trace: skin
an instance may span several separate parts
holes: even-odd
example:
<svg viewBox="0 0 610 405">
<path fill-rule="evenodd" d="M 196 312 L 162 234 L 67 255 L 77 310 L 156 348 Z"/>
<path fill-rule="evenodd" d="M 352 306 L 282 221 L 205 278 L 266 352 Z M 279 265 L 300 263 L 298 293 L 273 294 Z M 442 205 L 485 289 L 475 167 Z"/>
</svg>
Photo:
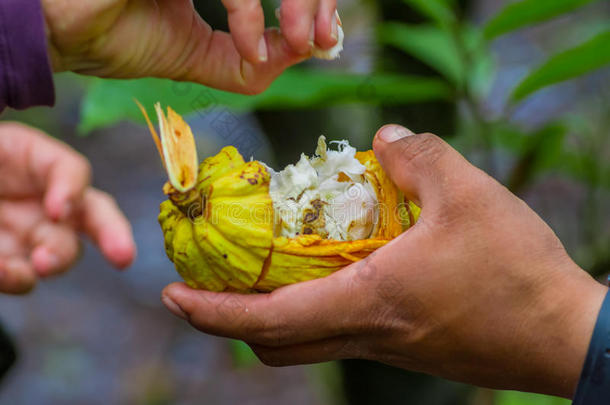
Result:
<svg viewBox="0 0 610 405">
<path fill-rule="evenodd" d="M 196 13 L 190 0 L 42 0 L 47 28 L 50 58 L 55 71 L 69 70 L 84 74 L 120 78 L 153 76 L 200 83 L 224 90 L 249 94 L 261 93 L 286 68 L 309 57 L 314 42 L 325 50 L 337 43 L 335 23 L 336 0 L 283 0 L 280 8 L 282 36 L 277 29 L 265 29 L 263 11 L 259 0 L 222 0 L 228 12 L 228 20 L 231 34 L 214 30 Z"/>
<path fill-rule="evenodd" d="M 363 358 L 487 387 L 537 392 L 569 398 L 573 395 L 599 309 L 607 290 L 573 262 L 552 230 L 522 201 L 485 173 L 473 166 L 441 139 L 431 134 L 414 135 L 405 128 L 389 125 L 378 131 L 373 144 L 376 156 L 397 186 L 422 207 L 421 217 L 416 225 L 367 258 L 327 277 L 281 288 L 269 294 L 245 295 L 194 290 L 181 283 L 173 283 L 163 290 L 162 299 L 169 310 L 205 333 L 240 339 L 249 344 L 264 364 L 275 366 L 309 363 L 348 358 Z"/>
<path fill-rule="evenodd" d="M 90 166 L 85 158 L 64 144 L 35 129 L 20 124 L 7 122 L 0 124 L 0 231 L 0 293 L 22 294 L 30 291 L 40 279 L 65 272 L 79 257 L 79 233 L 83 233 L 91 239 L 110 263 L 120 269 L 127 267 L 135 258 L 135 248 L 130 225 L 111 196 L 90 186 Z"/>
</svg>

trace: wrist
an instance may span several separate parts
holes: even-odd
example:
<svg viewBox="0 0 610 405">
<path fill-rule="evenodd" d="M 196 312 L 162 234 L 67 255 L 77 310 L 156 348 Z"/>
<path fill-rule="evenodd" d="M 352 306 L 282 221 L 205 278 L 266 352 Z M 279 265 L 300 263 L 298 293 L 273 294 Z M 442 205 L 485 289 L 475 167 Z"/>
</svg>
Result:
<svg viewBox="0 0 610 405">
<path fill-rule="evenodd" d="M 552 327 L 545 331 L 545 338 L 547 343 L 545 353 L 548 358 L 545 362 L 548 367 L 547 374 L 550 378 L 548 385 L 549 389 L 546 393 L 572 399 L 577 386 L 593 332 L 601 306 L 607 292 L 607 288 L 596 281 L 580 268 L 578 270 L 565 277 L 562 283 L 557 283 L 552 293 L 552 299 L 557 305 L 551 316 L 554 320 Z"/>
<path fill-rule="evenodd" d="M 610 368 L 610 337 L 610 294 L 606 293 L 602 306 L 598 315 L 592 337 L 588 348 L 586 357 L 574 397 L 573 404 L 577 405 L 598 404 L 607 403 L 610 396 L 610 385 L 607 376 L 608 369 Z"/>
</svg>

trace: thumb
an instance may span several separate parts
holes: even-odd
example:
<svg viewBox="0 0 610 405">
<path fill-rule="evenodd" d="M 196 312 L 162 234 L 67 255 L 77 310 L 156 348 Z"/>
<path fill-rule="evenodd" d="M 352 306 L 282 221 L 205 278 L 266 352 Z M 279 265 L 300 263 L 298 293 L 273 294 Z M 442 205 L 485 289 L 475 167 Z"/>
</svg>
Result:
<svg viewBox="0 0 610 405">
<path fill-rule="evenodd" d="M 408 199 L 413 201 L 422 208 L 431 206 L 436 204 L 441 205 L 443 200 L 449 197 L 450 193 L 462 184 L 471 176 L 473 167 L 455 150 L 440 138 L 435 135 L 427 133 L 417 134 L 399 125 L 386 125 L 377 132 L 373 144 L 373 149 L 378 160 L 390 178 L 405 195 Z"/>
</svg>

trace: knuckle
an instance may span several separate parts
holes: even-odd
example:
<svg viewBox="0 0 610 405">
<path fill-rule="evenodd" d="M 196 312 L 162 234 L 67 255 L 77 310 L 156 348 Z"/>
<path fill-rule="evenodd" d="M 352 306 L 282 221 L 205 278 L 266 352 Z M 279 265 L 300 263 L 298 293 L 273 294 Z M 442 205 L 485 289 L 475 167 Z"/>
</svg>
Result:
<svg viewBox="0 0 610 405">
<path fill-rule="evenodd" d="M 353 274 L 349 279 L 350 288 L 354 289 L 365 288 L 373 282 L 375 282 L 379 277 L 379 267 L 376 265 L 375 260 L 377 253 L 374 252 L 363 259 L 350 266 L 349 269 Z"/>
<path fill-rule="evenodd" d="M 500 190 L 498 186 L 491 179 L 477 173 L 473 173 L 468 175 L 460 177 L 459 181 L 452 181 L 448 184 L 444 184 L 445 196 L 440 203 L 440 210 L 443 214 L 436 219 L 437 224 L 443 225 L 452 226 L 461 221 L 468 221 L 472 224 L 477 223 L 481 220 L 489 220 L 487 207 L 494 206 L 493 200 Z"/>
<path fill-rule="evenodd" d="M 228 298 L 218 305 L 217 311 L 226 322 L 235 325 L 251 342 L 268 347 L 276 347 L 281 346 L 288 336 L 288 332 L 281 318 L 268 313 L 263 316 L 257 316 L 238 298 Z"/>
<path fill-rule="evenodd" d="M 447 146 L 440 138 L 433 134 L 429 133 L 425 133 L 403 138 L 399 145 L 400 151 L 400 155 L 404 163 L 419 166 L 423 165 L 427 166 L 436 165 L 441 158 L 447 153 Z"/>
</svg>

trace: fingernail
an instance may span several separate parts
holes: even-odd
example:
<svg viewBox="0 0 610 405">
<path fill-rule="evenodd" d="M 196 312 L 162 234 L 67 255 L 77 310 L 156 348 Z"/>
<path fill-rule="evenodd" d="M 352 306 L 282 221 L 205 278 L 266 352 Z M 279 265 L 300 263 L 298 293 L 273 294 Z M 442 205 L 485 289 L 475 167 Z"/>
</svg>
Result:
<svg viewBox="0 0 610 405">
<path fill-rule="evenodd" d="M 414 135 L 414 133 L 408 129 L 401 126 L 395 125 L 390 125 L 382 129 L 378 136 L 383 141 L 387 143 L 391 143 L 396 141 L 405 137 Z"/>
<path fill-rule="evenodd" d="M 337 10 L 335 10 L 335 15 L 337 22 L 339 26 L 342 26 L 342 22 L 339 15 Z"/>
<path fill-rule="evenodd" d="M 336 11 L 335 12 L 335 16 L 332 20 L 331 27 L 331 36 L 336 42 L 338 39 L 338 15 Z"/>
<path fill-rule="evenodd" d="M 185 312 L 181 309 L 179 305 L 175 303 L 172 299 L 167 296 L 163 295 L 165 296 L 162 296 L 162 301 L 163 303 L 171 313 L 178 317 L 182 319 L 187 320 L 187 316 Z"/>
<path fill-rule="evenodd" d="M 309 34 L 309 41 L 310 47 L 313 47 L 315 43 L 315 21 L 313 21 L 311 26 Z"/>
<path fill-rule="evenodd" d="M 258 49 L 259 61 L 262 62 L 266 62 L 268 59 L 268 51 L 265 38 L 266 37 L 262 36 L 259 42 Z"/>
</svg>

